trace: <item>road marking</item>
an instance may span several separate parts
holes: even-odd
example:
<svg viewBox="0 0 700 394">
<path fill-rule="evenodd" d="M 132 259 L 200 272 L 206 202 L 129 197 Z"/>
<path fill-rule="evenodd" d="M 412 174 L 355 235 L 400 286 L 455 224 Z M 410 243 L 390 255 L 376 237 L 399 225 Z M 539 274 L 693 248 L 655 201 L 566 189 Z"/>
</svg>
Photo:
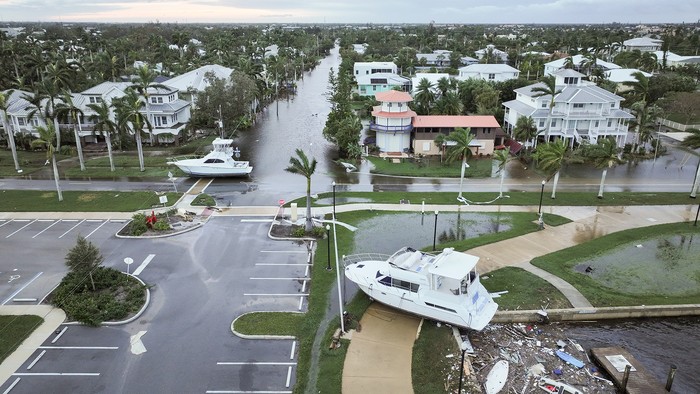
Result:
<svg viewBox="0 0 700 394">
<path fill-rule="evenodd" d="M 283 297 L 287 296 L 296 297 L 305 297 L 309 295 L 307 294 L 301 294 L 297 293 L 293 294 L 283 294 L 279 293 L 275 294 L 255 293 L 244 293 L 244 296 L 248 296 L 277 297 Z"/>
<path fill-rule="evenodd" d="M 311 264 L 307 264 L 306 269 L 305 267 L 305 272 L 304 276 L 307 277 L 309 276 L 309 271 Z"/>
<path fill-rule="evenodd" d="M 241 223 L 269 223 L 273 222 L 273 219 L 241 219 Z"/>
<path fill-rule="evenodd" d="M 300 263 L 257 263 L 254 265 L 259 266 L 309 266 L 312 264 Z"/>
<path fill-rule="evenodd" d="M 284 366 L 296 366 L 297 362 L 217 362 L 217 365 L 263 365 Z"/>
<path fill-rule="evenodd" d="M 100 219 L 86 219 L 87 222 L 101 222 L 104 220 Z"/>
<path fill-rule="evenodd" d="M 109 221 L 112 223 L 124 223 L 128 220 L 120 219 L 110 219 Z"/>
<path fill-rule="evenodd" d="M 302 283 L 302 288 L 301 292 L 304 293 L 305 293 L 306 289 L 307 281 L 308 283 L 309 278 L 304 278 Z"/>
<path fill-rule="evenodd" d="M 261 250 L 260 253 L 307 253 L 307 251 L 292 250 L 288 251 L 269 250 Z"/>
<path fill-rule="evenodd" d="M 62 219 L 63 222 L 76 222 L 80 220 L 77 219 Z"/>
<path fill-rule="evenodd" d="M 46 350 L 42 350 L 42 352 L 28 365 L 26 369 L 29 370 L 41 359 L 46 352 Z"/>
<path fill-rule="evenodd" d="M 11 222 L 13 221 L 11 220 L 4 221 L 3 219 L 4 223 L 0 224 L 0 227 L 4 226 L 10 223 Z"/>
<path fill-rule="evenodd" d="M 155 256 L 155 254 L 149 254 L 139 266 L 133 273 L 134 276 L 139 276 L 142 272 L 148 265 Z"/>
<path fill-rule="evenodd" d="M 292 366 L 289 366 L 287 376 L 286 383 L 285 387 L 289 388 L 291 379 L 292 371 Z"/>
<path fill-rule="evenodd" d="M 296 340 L 292 341 L 292 345 L 290 355 L 290 359 L 291 361 L 294 357 L 296 345 Z"/>
<path fill-rule="evenodd" d="M 61 238 L 77 227 L 85 221 L 85 219 L 82 220 L 74 226 L 72 227 L 60 236 L 58 237 L 59 239 Z"/>
<path fill-rule="evenodd" d="M 292 278 L 292 277 L 283 278 L 285 277 L 251 277 L 250 280 L 291 280 L 306 281 L 310 280 L 310 278 L 296 277 Z"/>
<path fill-rule="evenodd" d="M 120 348 L 118 347 L 75 347 L 67 346 L 63 347 L 59 346 L 39 346 L 38 349 L 44 349 L 65 350 L 116 350 Z"/>
<path fill-rule="evenodd" d="M 55 220 L 53 219 L 39 219 L 36 221 L 41 222 L 52 222 Z"/>
<path fill-rule="evenodd" d="M 14 232 L 6 236 L 5 238 L 8 238 L 15 234 L 19 232 L 33 223 L 37 221 L 37 219 L 36 219 L 25 225 Z"/>
<path fill-rule="evenodd" d="M 37 298 L 15 298 L 14 297 L 13 302 L 36 302 L 37 300 Z"/>
<path fill-rule="evenodd" d="M 51 342 L 52 344 L 56 342 L 66 331 L 68 327 L 67 326 L 63 328 Z"/>
<path fill-rule="evenodd" d="M 21 379 L 22 378 L 17 378 L 3 393 L 3 394 L 7 394 L 18 384 Z"/>
<path fill-rule="evenodd" d="M 43 230 L 38 233 L 31 238 L 35 238 L 47 230 L 61 221 L 60 219 L 56 221 L 50 225 Z"/>
<path fill-rule="evenodd" d="M 139 355 L 146 352 L 147 351 L 142 341 L 141 342 L 141 337 L 146 334 L 147 331 L 139 331 L 136 335 L 132 335 L 130 338 L 131 349 L 130 350 L 132 354 Z"/>
<path fill-rule="evenodd" d="M 27 222 L 31 220 L 32 219 L 14 219 L 15 222 Z"/>
<path fill-rule="evenodd" d="M 16 376 L 100 376 L 100 373 L 14 373 L 11 375 Z"/>
<path fill-rule="evenodd" d="M 304 297 L 300 297 L 298 309 L 300 312 L 303 306 L 303 303 Z"/>
<path fill-rule="evenodd" d="M 35 280 L 40 276 L 44 273 L 43 272 L 39 272 L 30 280 L 23 286 L 16 291 L 1 304 L 0 305 L 4 305 L 11 300 L 18 294 L 28 286 Z"/>
<path fill-rule="evenodd" d="M 86 238 L 87 238 L 98 230 L 103 226 L 109 222 L 109 220 L 106 220 L 96 228 L 85 237 Z"/>
</svg>

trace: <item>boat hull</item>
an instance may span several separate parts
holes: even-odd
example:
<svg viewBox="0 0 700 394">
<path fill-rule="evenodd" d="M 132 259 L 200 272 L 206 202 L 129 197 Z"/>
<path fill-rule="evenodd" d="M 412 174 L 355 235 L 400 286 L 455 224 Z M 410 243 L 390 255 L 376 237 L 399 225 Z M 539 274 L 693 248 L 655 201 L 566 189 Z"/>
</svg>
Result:
<svg viewBox="0 0 700 394">
<path fill-rule="evenodd" d="M 237 177 L 248 176 L 251 172 L 253 168 L 252 166 L 244 166 L 231 168 L 229 167 L 217 167 L 211 166 L 211 167 L 199 165 L 189 165 L 176 162 L 172 162 L 172 164 L 177 166 L 182 171 L 189 176 L 196 177 Z"/>
</svg>

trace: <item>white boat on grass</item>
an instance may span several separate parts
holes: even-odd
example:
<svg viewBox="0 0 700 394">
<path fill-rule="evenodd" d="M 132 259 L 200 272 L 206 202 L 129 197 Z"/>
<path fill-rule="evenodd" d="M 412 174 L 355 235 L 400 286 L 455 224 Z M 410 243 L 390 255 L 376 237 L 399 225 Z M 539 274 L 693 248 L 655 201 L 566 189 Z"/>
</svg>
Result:
<svg viewBox="0 0 700 394">
<path fill-rule="evenodd" d="M 203 157 L 195 158 L 191 158 L 185 157 L 168 161 L 168 164 L 176 166 L 188 175 L 198 177 L 225 177 L 246 176 L 251 172 L 253 168 L 248 161 L 238 161 L 234 159 L 234 155 L 239 158 L 240 154 L 238 148 L 232 148 L 233 139 L 216 138 L 212 143 L 213 147 L 212 151 Z"/>
<path fill-rule="evenodd" d="M 358 285 L 369 297 L 388 305 L 418 315 L 457 326 L 477 330 L 481 330 L 491 321 L 498 307 L 489 293 L 481 283 L 475 268 L 479 258 L 450 248 L 444 249 L 438 256 L 405 247 L 390 256 L 372 253 L 353 255 L 345 257 L 345 274 L 347 278 Z"/>
</svg>

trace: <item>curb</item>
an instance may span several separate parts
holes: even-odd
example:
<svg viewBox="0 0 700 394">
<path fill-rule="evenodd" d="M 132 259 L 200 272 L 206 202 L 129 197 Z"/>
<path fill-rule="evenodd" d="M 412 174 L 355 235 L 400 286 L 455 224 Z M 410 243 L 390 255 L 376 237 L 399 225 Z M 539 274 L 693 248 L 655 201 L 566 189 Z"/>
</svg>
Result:
<svg viewBox="0 0 700 394">
<path fill-rule="evenodd" d="M 151 239 L 164 238 L 179 235 L 187 232 L 192 231 L 201 227 L 209 220 L 209 216 L 205 220 L 192 226 L 186 228 L 182 230 L 176 232 L 160 235 L 140 236 L 122 235 L 118 234 L 133 220 L 129 220 L 115 235 L 117 238 L 126 239 Z"/>
<path fill-rule="evenodd" d="M 244 334 L 237 332 L 234 328 L 235 322 L 240 318 L 248 314 L 255 313 L 279 313 L 274 311 L 251 311 L 238 316 L 232 322 L 230 328 L 232 333 L 236 336 L 243 339 L 254 339 L 277 340 L 293 340 L 297 338 L 295 336 L 277 335 L 252 335 Z M 289 313 L 304 314 L 303 312 L 282 312 L 285 313 Z"/>
<path fill-rule="evenodd" d="M 700 304 L 681 304 L 675 305 L 631 306 L 613 307 L 556 309 L 546 310 L 548 322 L 567 322 L 601 320 L 626 319 L 656 317 L 667 317 L 700 316 Z M 489 324 L 494 323 L 537 323 L 541 322 L 541 316 L 538 314 L 539 310 L 520 310 L 518 311 L 498 311 Z"/>
</svg>

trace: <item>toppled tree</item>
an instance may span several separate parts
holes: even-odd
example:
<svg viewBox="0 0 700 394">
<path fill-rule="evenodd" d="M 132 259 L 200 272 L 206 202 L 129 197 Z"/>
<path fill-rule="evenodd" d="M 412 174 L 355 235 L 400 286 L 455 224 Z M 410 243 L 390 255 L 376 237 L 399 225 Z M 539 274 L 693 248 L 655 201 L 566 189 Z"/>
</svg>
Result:
<svg viewBox="0 0 700 394">
<path fill-rule="evenodd" d="M 93 271 L 99 267 L 103 263 L 104 259 L 98 248 L 81 236 L 78 236 L 77 243 L 68 253 L 65 258 L 66 265 L 71 269 L 71 271 L 79 275 L 83 275 L 87 274 L 90 278 L 93 292 L 96 290 L 93 275 Z"/>
</svg>

